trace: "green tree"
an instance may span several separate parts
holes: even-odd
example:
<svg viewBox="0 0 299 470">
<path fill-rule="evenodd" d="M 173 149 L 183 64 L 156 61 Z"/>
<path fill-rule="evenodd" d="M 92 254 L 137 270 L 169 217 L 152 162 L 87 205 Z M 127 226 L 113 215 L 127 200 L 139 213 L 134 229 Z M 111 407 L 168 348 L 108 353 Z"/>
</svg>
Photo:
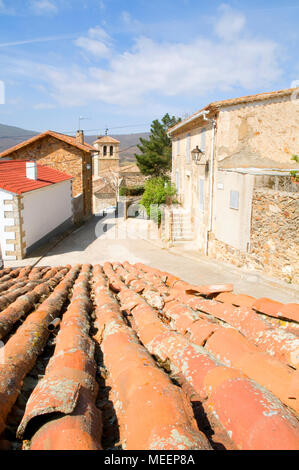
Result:
<svg viewBox="0 0 299 470">
<path fill-rule="evenodd" d="M 297 182 L 299 182 L 299 172 L 295 170 L 293 171 L 291 171 L 290 174 L 295 180 Z M 291 160 L 293 160 L 297 163 L 299 163 L 299 156 L 294 154 L 293 153 Z"/>
<path fill-rule="evenodd" d="M 157 177 L 166 175 L 171 170 L 172 150 L 171 140 L 167 135 L 167 130 L 182 120 L 172 116 L 171 118 L 167 112 L 160 123 L 158 119 L 153 121 L 151 127 L 151 132 L 149 140 L 141 138 L 138 147 L 141 152 L 139 155 L 135 154 L 137 164 L 142 174 L 149 176 Z"/>
<path fill-rule="evenodd" d="M 167 203 L 169 199 L 173 197 L 176 193 L 176 190 L 167 177 L 156 177 L 148 180 L 145 184 L 145 190 L 142 197 L 141 201 L 141 205 L 143 205 L 146 210 L 148 217 L 155 212 L 155 217 L 160 225 L 161 217 L 161 212 L 158 207 L 162 204 Z M 155 207 L 155 211 L 153 211 L 153 207 Z M 152 207 L 152 213 L 150 212 Z"/>
</svg>

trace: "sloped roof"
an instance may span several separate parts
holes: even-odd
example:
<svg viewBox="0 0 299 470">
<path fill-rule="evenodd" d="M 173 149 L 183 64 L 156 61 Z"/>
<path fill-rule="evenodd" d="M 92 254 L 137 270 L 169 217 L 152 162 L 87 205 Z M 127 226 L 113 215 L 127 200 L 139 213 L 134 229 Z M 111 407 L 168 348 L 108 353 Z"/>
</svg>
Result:
<svg viewBox="0 0 299 470">
<path fill-rule="evenodd" d="M 26 176 L 26 161 L 19 160 L 1 161 L 0 159 L 0 188 L 16 194 L 20 194 L 38 189 L 64 181 L 72 179 L 72 176 L 52 168 L 38 164 L 37 165 L 37 180 L 28 179 Z"/>
<path fill-rule="evenodd" d="M 130 450 L 198 450 L 202 449 L 255 450 L 299 450 L 298 412 L 299 408 L 298 369 L 299 304 L 284 304 L 265 298 L 257 299 L 248 295 L 233 293 L 233 285 L 190 285 L 173 275 L 142 264 L 106 263 L 102 266 L 81 265 L 52 268 L 42 267 L 28 267 L 0 271 L 0 338 L 5 342 L 0 369 L 0 435 L 4 430 L 15 401 L 26 403 L 26 409 L 14 414 L 17 437 L 33 450 L 95 450 L 116 448 Z M 49 332 L 57 327 L 53 320 L 61 317 L 60 331 L 55 339 L 55 351 L 48 346 L 54 341 Z M 11 429 L 4 439 L 13 440 Z M 24 323 L 15 327 L 24 317 Z M 94 354 L 96 345 L 100 354 Z"/>
<path fill-rule="evenodd" d="M 103 137 L 99 137 L 94 143 L 94 144 L 99 143 L 105 143 L 110 144 L 108 143 L 120 144 L 120 141 L 110 136 L 101 136 Z"/>
<path fill-rule="evenodd" d="M 249 95 L 241 97 L 223 100 L 212 102 L 206 106 L 195 113 L 191 115 L 174 126 L 168 129 L 168 134 L 170 135 L 174 132 L 180 128 L 182 128 L 187 124 L 200 117 L 202 112 L 215 112 L 220 109 L 226 107 L 256 102 L 260 101 L 264 101 L 270 99 L 283 97 L 292 95 L 292 93 L 298 88 L 292 88 L 290 89 L 285 89 L 276 91 L 260 93 L 260 94 Z"/>
<path fill-rule="evenodd" d="M 94 147 L 87 143 L 82 144 L 77 141 L 76 138 L 49 130 L 48 130 L 38 135 L 24 141 L 6 150 L 0 154 L 0 158 L 8 156 L 12 153 L 40 140 L 46 137 L 50 136 L 55 138 L 61 141 L 77 148 L 83 151 L 88 153 L 96 150 Z"/>
</svg>

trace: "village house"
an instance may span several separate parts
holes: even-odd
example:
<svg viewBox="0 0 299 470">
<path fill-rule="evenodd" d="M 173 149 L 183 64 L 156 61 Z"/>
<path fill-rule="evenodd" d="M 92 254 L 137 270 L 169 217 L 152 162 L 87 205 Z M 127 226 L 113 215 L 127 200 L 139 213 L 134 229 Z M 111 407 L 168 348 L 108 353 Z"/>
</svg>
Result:
<svg viewBox="0 0 299 470">
<path fill-rule="evenodd" d="M 39 163 L 63 172 L 67 173 L 73 177 L 74 217 L 76 222 L 88 219 L 92 214 L 92 156 L 95 148 L 85 142 L 83 130 L 76 132 L 76 138 L 48 130 L 42 133 L 0 153 L 0 158 L 16 160 L 35 160 Z"/>
<path fill-rule="evenodd" d="M 291 159 L 293 154 L 299 154 L 299 110 L 298 89 L 289 89 L 211 103 L 201 110 L 171 128 L 168 133 L 173 144 L 172 179 L 176 186 L 179 200 L 184 210 L 184 216 L 180 215 L 174 216 L 172 223 L 176 231 L 184 235 L 184 229 L 178 228 L 181 219 L 187 226 L 185 238 L 193 241 L 197 249 L 203 254 L 241 266 L 258 269 L 293 283 L 299 283 L 299 251 L 298 235 L 299 199 L 298 186 L 290 176 L 290 170 L 299 169 L 299 165 Z"/>
<path fill-rule="evenodd" d="M 72 182 L 72 177 L 55 169 L 40 165 L 35 161 L 11 161 L 0 160 L 0 246 L 4 260 L 17 260 L 22 259 L 49 238 L 65 231 L 73 225 Z"/>
</svg>

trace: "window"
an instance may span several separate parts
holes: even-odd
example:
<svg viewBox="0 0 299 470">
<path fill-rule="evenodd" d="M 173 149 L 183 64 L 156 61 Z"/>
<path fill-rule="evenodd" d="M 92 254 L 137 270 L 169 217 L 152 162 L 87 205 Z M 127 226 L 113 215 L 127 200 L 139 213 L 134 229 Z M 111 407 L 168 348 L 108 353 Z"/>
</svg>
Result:
<svg viewBox="0 0 299 470">
<path fill-rule="evenodd" d="M 204 181 L 205 180 L 201 179 L 199 181 L 199 207 L 200 211 L 204 211 Z"/>
<path fill-rule="evenodd" d="M 190 134 L 187 134 L 186 141 L 186 159 L 187 163 L 190 163 Z"/>
<path fill-rule="evenodd" d="M 180 174 L 178 170 L 176 172 L 176 190 L 178 194 L 180 190 Z"/>
<path fill-rule="evenodd" d="M 176 144 L 177 142 L 177 152 L 176 152 L 178 156 L 180 153 L 180 140 L 178 137 Z"/>
<path fill-rule="evenodd" d="M 104 146 L 103 149 L 103 155 L 106 156 L 107 154 L 107 146 Z"/>
<path fill-rule="evenodd" d="M 233 209 L 238 210 L 239 208 L 239 192 L 237 191 L 231 190 L 230 193 L 230 208 Z"/>
<path fill-rule="evenodd" d="M 201 131 L 201 147 L 200 147 L 203 152 L 205 151 L 205 143 L 206 131 L 204 127 Z"/>
<path fill-rule="evenodd" d="M 112 145 L 111 147 L 110 145 L 110 156 L 113 156 L 113 150 L 114 150 Z"/>
</svg>

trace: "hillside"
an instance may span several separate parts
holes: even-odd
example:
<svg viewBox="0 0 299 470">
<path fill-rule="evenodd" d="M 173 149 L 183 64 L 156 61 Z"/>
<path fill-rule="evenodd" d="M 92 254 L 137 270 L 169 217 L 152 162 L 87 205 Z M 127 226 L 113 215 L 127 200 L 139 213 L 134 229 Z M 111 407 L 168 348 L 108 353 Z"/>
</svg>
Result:
<svg viewBox="0 0 299 470">
<path fill-rule="evenodd" d="M 1 152 L 13 146 L 38 134 L 37 132 L 22 129 L 17 127 L 0 124 L 0 152 Z M 148 138 L 149 133 L 138 133 L 134 134 L 129 134 L 113 135 L 113 137 L 120 141 L 120 161 L 134 161 L 134 154 L 139 152 L 137 147 L 140 138 Z M 87 136 L 86 135 L 85 139 L 90 145 L 97 139 L 97 135 Z"/>
<path fill-rule="evenodd" d="M 13 146 L 38 134 L 37 132 L 25 130 L 17 127 L 0 124 L 0 152 L 1 152 Z"/>
<path fill-rule="evenodd" d="M 134 154 L 139 153 L 139 149 L 137 147 L 140 138 L 148 138 L 150 134 L 148 133 L 137 133 L 135 134 L 130 134 L 112 135 L 112 137 L 120 141 L 120 161 L 134 161 Z M 86 141 L 91 145 L 97 138 L 97 136 L 86 136 Z"/>
</svg>

